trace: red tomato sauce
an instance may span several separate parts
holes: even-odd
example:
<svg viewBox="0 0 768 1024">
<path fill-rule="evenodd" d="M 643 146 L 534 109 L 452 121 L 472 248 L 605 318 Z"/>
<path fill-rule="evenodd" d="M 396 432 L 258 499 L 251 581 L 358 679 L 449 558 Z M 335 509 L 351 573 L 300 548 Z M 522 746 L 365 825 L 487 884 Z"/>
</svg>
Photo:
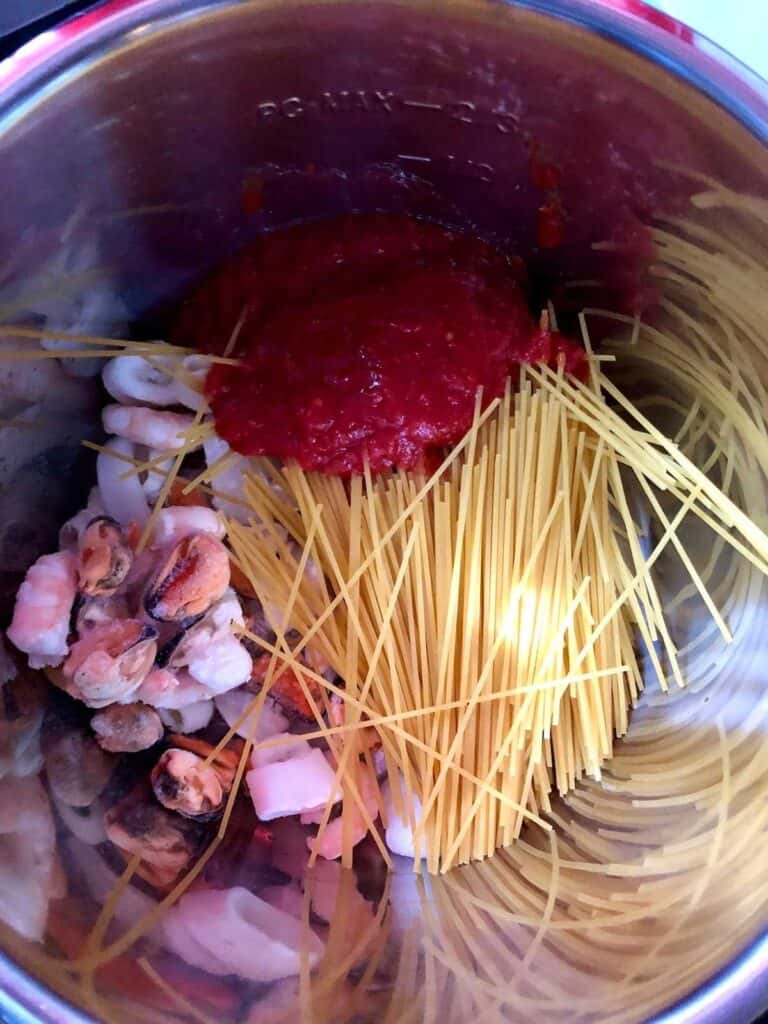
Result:
<svg viewBox="0 0 768 1024">
<path fill-rule="evenodd" d="M 337 474 L 361 473 L 367 457 L 373 472 L 431 463 L 435 450 L 457 442 L 471 425 L 477 389 L 482 386 L 485 402 L 502 393 L 507 377 L 520 362 L 555 362 L 562 353 L 569 371 L 580 371 L 584 350 L 556 333 L 541 329 L 530 314 L 520 282 L 520 268 L 483 241 L 427 223 L 391 215 L 374 215 L 304 225 L 264 236 L 219 270 L 182 308 L 174 337 L 210 350 L 221 350 L 236 322 L 242 321 L 234 354 L 242 360 L 241 366 L 214 365 L 205 384 L 219 434 L 239 453 L 294 459 L 305 469 Z"/>
</svg>

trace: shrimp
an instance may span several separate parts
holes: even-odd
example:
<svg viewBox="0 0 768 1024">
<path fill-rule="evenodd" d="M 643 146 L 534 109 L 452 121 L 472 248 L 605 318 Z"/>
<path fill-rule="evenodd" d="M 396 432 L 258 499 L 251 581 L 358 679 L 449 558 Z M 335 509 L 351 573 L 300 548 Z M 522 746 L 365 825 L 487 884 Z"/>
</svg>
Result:
<svg viewBox="0 0 768 1024">
<path fill-rule="evenodd" d="M 174 406 L 178 401 L 176 380 L 164 369 L 167 365 L 170 369 L 171 359 L 162 356 L 154 357 L 152 364 L 145 357 L 133 355 L 123 355 L 112 358 L 103 368 L 102 377 L 105 388 L 118 403 L 129 404 L 134 402 L 159 407 Z"/>
<path fill-rule="evenodd" d="M 206 533 L 194 533 L 183 538 L 172 550 L 147 590 L 144 603 L 147 613 L 153 618 L 161 621 L 180 622 L 204 613 L 223 596 L 229 585 L 230 578 L 229 557 L 226 548 L 216 537 Z"/>
<path fill-rule="evenodd" d="M 78 583 L 80 591 L 89 596 L 98 596 L 109 595 L 118 589 L 128 576 L 133 561 L 133 553 L 124 536 L 119 523 L 109 517 L 104 516 L 93 519 L 81 535 L 78 548 Z"/>
<path fill-rule="evenodd" d="M 151 782 L 155 796 L 163 806 L 186 817 L 201 820 L 208 820 L 218 815 L 223 808 L 225 798 L 231 788 L 235 769 L 214 763 L 204 768 L 204 760 L 193 752 L 172 747 L 163 753 L 151 773 Z"/>
<path fill-rule="evenodd" d="M 7 779 L 0 782 L 0 919 L 24 937 L 39 941 L 43 935 L 49 902 L 55 886 L 55 827 L 48 799 L 39 780 L 33 777 L 22 779 Z"/>
<path fill-rule="evenodd" d="M 124 474 L 131 469 L 131 463 L 136 457 L 136 447 L 129 441 L 123 438 L 112 438 L 106 443 L 104 451 L 100 452 L 97 458 L 97 475 L 99 490 L 106 513 L 123 525 L 134 522 L 142 526 L 147 522 L 150 514 L 149 505 L 139 477 L 134 473 Z"/>
<path fill-rule="evenodd" d="M 311 969 L 318 964 L 324 952 L 323 944 L 316 934 L 291 915 L 269 904 L 242 886 L 222 890 L 200 889 L 188 891 L 166 917 L 163 928 L 166 944 L 192 966 L 217 974 L 232 974 L 256 982 L 271 982 L 299 974 L 303 957 L 307 958 Z"/>
<path fill-rule="evenodd" d="M 106 812 L 104 821 L 108 839 L 127 854 L 137 853 L 141 856 L 148 880 L 160 887 L 170 885 L 191 862 L 197 854 L 205 837 L 204 829 L 197 823 L 167 811 L 156 802 L 150 790 L 142 786 L 129 794 Z"/>
<path fill-rule="evenodd" d="M 67 639 L 72 608 L 76 593 L 76 558 L 70 551 L 40 556 L 30 568 L 17 594 L 12 622 L 7 631 L 7 636 L 15 646 L 29 656 L 29 665 L 34 668 L 60 665 L 69 651 Z"/>
<path fill-rule="evenodd" d="M 95 714 L 91 721 L 91 727 L 101 748 L 107 751 L 133 753 L 149 748 L 159 741 L 164 733 L 164 727 L 156 711 L 147 705 L 140 703 L 133 703 L 125 705 L 114 704 Z"/>
<path fill-rule="evenodd" d="M 62 668 L 64 687 L 70 695 L 94 708 L 102 708 L 114 702 L 128 703 L 151 669 L 157 652 L 157 631 L 139 620 L 127 619 L 94 626 L 76 642 Z"/>
<path fill-rule="evenodd" d="M 106 432 L 147 447 L 164 451 L 171 451 L 185 446 L 187 441 L 184 435 L 193 425 L 195 417 L 186 414 L 155 410 L 145 406 L 111 404 L 104 407 L 102 414 L 103 427 Z"/>
<path fill-rule="evenodd" d="M 156 516 L 154 533 L 152 541 L 153 548 L 176 546 L 185 536 L 196 533 L 206 533 L 222 540 L 225 534 L 224 525 L 215 511 L 209 508 L 197 505 L 195 506 L 170 506 L 162 509 Z"/>
<path fill-rule="evenodd" d="M 47 693 L 44 683 L 34 675 L 23 673 L 0 685 L 0 778 L 8 775 L 20 777 L 36 774 L 42 767 L 43 761 L 40 749 L 40 732 L 43 719 Z"/>
<path fill-rule="evenodd" d="M 171 711 L 183 711 L 191 706 L 207 700 L 209 696 L 207 689 L 195 680 L 185 671 L 172 672 L 167 669 L 155 667 L 148 674 L 134 695 L 135 699 L 160 710 Z"/>
</svg>

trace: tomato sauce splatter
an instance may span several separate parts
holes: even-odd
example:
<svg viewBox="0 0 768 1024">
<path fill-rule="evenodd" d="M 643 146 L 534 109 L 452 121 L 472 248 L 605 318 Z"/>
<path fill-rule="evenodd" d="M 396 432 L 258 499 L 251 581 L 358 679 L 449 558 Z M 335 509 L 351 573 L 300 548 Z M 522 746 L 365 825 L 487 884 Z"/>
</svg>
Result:
<svg viewBox="0 0 768 1024">
<path fill-rule="evenodd" d="M 373 472 L 431 464 L 435 450 L 457 442 L 471 425 L 477 391 L 482 386 L 485 402 L 502 393 L 507 377 L 520 362 L 555 362 L 564 355 L 568 370 L 579 371 L 584 351 L 573 342 L 537 326 L 527 306 L 516 264 L 481 240 L 425 222 L 392 215 L 374 215 L 306 225 L 264 236 L 223 267 L 184 305 L 174 337 L 215 351 L 246 311 L 237 350 L 242 366 L 215 365 L 205 383 L 219 433 L 238 453 L 294 459 L 305 469 L 343 475 L 363 472 L 366 458 Z"/>
</svg>

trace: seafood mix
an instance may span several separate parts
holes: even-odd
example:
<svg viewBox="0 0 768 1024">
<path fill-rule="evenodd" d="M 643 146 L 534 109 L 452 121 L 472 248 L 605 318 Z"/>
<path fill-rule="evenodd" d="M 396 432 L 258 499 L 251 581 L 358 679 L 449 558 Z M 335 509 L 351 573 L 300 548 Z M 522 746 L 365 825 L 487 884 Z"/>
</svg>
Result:
<svg viewBox="0 0 768 1024">
<path fill-rule="evenodd" d="M 204 356 L 183 360 L 183 384 L 162 358 L 120 355 L 103 367 L 103 383 L 115 401 L 103 410 L 103 425 L 109 437 L 97 459 L 97 481 L 84 508 L 61 527 L 58 550 L 43 555 L 29 569 L 17 593 L 13 617 L 0 652 L 0 681 L 3 709 L 0 754 L 0 919 L 28 939 L 39 939 L 62 928 L 57 902 L 66 896 L 67 878 L 79 877 L 97 904 L 104 901 L 129 859 L 137 857 L 136 885 L 126 888 L 114 912 L 115 924 L 131 925 L 173 887 L 214 835 L 236 779 L 244 738 L 286 737 L 286 743 L 253 751 L 234 811 L 236 838 L 223 848 L 147 938 L 154 947 L 209 975 L 234 975 L 252 982 L 272 983 L 298 975 L 302 954 L 313 967 L 323 955 L 322 923 L 330 918 L 341 876 L 341 800 L 333 757 L 323 739 L 305 738 L 316 720 L 301 689 L 288 671 L 254 707 L 269 671 L 270 655 L 242 637 L 244 630 L 271 643 L 280 627 L 281 611 L 262 607 L 229 555 L 222 513 L 244 518 L 242 469 L 224 442 L 202 431 L 199 446 L 188 442 L 205 409 L 200 390 L 208 364 Z M 319 859 L 311 909 L 314 930 L 303 928 L 303 880 L 311 854 Z M 385 838 L 395 853 L 414 853 L 407 829 L 392 812 Z M 190 484 L 200 469 L 226 459 L 215 494 Z M 169 494 L 164 494 L 165 472 L 182 446 L 185 460 Z M 294 837 L 272 863 L 271 840 L 276 828 Z M 317 670 L 334 677 L 310 643 L 301 655 Z M 361 792 L 372 820 L 379 814 L 374 792 Z M 330 801 L 336 809 L 316 842 L 317 828 Z M 371 917 L 375 905 L 358 896 L 358 912 Z M 339 724 L 343 707 L 337 699 L 328 713 Z M 360 818 L 353 842 L 361 842 L 368 831 Z"/>
</svg>

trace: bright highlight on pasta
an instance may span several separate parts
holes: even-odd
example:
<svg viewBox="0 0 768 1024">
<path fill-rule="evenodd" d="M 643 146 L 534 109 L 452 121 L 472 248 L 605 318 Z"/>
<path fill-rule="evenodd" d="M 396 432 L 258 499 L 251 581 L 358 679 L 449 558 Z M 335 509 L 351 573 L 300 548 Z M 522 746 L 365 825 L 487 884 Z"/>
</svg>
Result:
<svg viewBox="0 0 768 1024">
<path fill-rule="evenodd" d="M 257 522 L 277 521 L 285 529 L 285 540 L 260 526 L 228 523 L 233 553 L 265 606 L 285 607 L 309 523 L 317 524 L 310 553 L 318 572 L 304 574 L 288 625 L 305 637 L 338 593 L 345 595 L 316 633 L 316 643 L 333 669 L 345 679 L 345 720 L 378 720 L 390 778 L 404 780 L 392 788 L 396 812 L 411 824 L 417 856 L 424 855 L 430 871 L 490 855 L 499 846 L 514 841 L 526 817 L 541 821 L 553 783 L 565 793 L 585 771 L 598 778 L 602 761 L 611 754 L 613 734 L 626 732 L 629 706 L 642 686 L 625 604 L 617 602 L 623 581 L 606 568 L 622 555 L 609 527 L 611 459 L 597 439 L 570 417 L 563 401 L 533 386 L 528 375 L 482 416 L 444 470 L 430 479 L 409 472 L 345 482 L 287 467 L 276 474 L 270 494 L 256 477 L 246 482 L 246 491 Z M 647 594 L 652 584 L 644 581 L 639 606 L 647 630 L 655 620 Z M 362 756 L 361 734 L 344 739 L 348 765 Z M 422 807 L 419 822 L 408 803 L 415 796 Z M 399 721 L 399 714 L 423 711 Z"/>
</svg>

